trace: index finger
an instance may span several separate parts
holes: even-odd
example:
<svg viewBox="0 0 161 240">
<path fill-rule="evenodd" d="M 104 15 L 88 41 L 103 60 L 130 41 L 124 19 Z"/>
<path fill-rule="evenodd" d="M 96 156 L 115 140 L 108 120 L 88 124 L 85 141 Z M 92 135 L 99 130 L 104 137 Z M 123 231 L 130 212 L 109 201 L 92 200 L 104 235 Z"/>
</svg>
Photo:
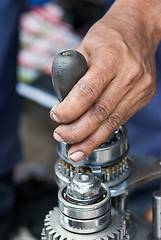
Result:
<svg viewBox="0 0 161 240">
<path fill-rule="evenodd" d="M 87 111 L 89 107 L 95 103 L 108 84 L 114 77 L 114 73 L 115 72 L 111 71 L 110 66 L 106 60 L 105 58 L 104 60 L 102 55 L 99 57 L 97 54 L 97 58 L 92 60 L 88 70 L 86 73 L 77 83 L 72 89 L 67 96 L 61 103 L 57 104 L 55 108 L 51 110 L 51 111 L 50 115 L 52 119 L 58 121 L 59 118 L 60 122 L 69 123 L 75 120 L 80 117 L 83 113 Z"/>
</svg>

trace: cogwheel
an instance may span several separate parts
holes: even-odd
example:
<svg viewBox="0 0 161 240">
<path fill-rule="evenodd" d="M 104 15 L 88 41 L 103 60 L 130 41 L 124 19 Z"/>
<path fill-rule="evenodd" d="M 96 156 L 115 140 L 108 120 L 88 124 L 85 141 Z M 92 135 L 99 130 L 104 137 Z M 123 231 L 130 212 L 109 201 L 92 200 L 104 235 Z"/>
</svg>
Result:
<svg viewBox="0 0 161 240">
<path fill-rule="evenodd" d="M 131 174 L 133 165 L 131 161 L 126 157 L 114 164 L 109 167 L 101 167 L 100 165 L 99 175 L 100 175 L 103 182 L 109 187 L 115 186 L 124 180 Z M 76 168 L 71 165 L 63 160 L 61 159 L 59 159 L 56 163 L 55 167 L 55 171 L 57 183 L 60 188 L 68 183 L 69 183 L 69 179 L 73 178 L 78 172 L 80 173 L 84 173 L 89 172 L 95 175 L 94 168 L 91 168 L 89 165 L 88 168 L 84 167 L 78 167 Z M 98 170 L 97 168 L 97 172 L 98 174 Z"/>
<path fill-rule="evenodd" d="M 59 209 L 56 207 L 46 215 L 44 222 L 44 228 L 42 231 L 41 240 L 125 240 L 130 239 L 129 233 L 127 225 L 127 221 L 126 216 L 120 215 L 116 210 L 112 209 L 111 211 L 112 217 L 112 221 L 110 225 L 106 228 L 101 231 L 94 233 L 88 234 L 84 234 L 72 233 L 68 231 L 61 227 L 59 223 Z"/>
</svg>

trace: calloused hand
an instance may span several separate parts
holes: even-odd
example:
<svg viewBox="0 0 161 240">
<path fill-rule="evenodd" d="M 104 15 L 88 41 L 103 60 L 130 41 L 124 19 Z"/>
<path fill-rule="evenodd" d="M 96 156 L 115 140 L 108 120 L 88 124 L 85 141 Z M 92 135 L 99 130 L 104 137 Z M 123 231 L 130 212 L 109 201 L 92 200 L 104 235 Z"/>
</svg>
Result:
<svg viewBox="0 0 161 240">
<path fill-rule="evenodd" d="M 119 0 L 113 6 L 103 18 L 91 27 L 77 50 L 83 54 L 88 62 L 89 68 L 87 72 L 78 82 L 73 88 L 63 102 L 57 104 L 55 108 L 51 110 L 50 117 L 56 121 L 62 123 L 54 132 L 54 138 L 58 141 L 64 141 L 70 144 L 73 144 L 69 151 L 68 156 L 72 161 L 77 161 L 88 155 L 104 141 L 110 133 L 123 124 L 132 116 L 149 102 L 155 93 L 155 53 L 160 39 L 160 34 L 156 34 L 153 22 L 147 20 L 147 15 L 142 14 L 139 7 L 135 7 L 131 4 L 138 1 L 129 0 L 129 4 L 124 0 Z M 148 13 L 146 8 L 146 14 Z"/>
</svg>

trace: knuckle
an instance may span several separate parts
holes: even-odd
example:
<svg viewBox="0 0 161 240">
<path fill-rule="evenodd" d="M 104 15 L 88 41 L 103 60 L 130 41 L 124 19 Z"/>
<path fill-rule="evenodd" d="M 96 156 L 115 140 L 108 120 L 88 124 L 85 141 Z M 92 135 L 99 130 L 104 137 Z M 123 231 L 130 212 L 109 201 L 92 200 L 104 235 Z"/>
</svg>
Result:
<svg viewBox="0 0 161 240">
<path fill-rule="evenodd" d="M 144 72 L 144 69 L 141 63 L 135 60 L 132 60 L 130 64 L 131 75 L 134 77 L 139 77 L 143 76 Z"/>
<path fill-rule="evenodd" d="M 114 130 L 120 126 L 121 125 L 121 121 L 119 116 L 116 114 L 114 114 L 110 116 L 107 121 L 108 125 L 110 126 L 112 130 Z"/>
<path fill-rule="evenodd" d="M 155 81 L 151 74 L 147 73 L 146 72 L 145 79 L 145 83 L 144 84 L 145 88 L 155 88 Z"/>
<path fill-rule="evenodd" d="M 96 104 L 95 107 L 94 105 L 92 109 L 91 107 L 92 119 L 94 119 L 94 121 L 100 123 L 106 120 L 109 115 L 109 111 L 106 105 L 104 104 Z"/>
<path fill-rule="evenodd" d="M 74 133 L 70 133 L 69 136 L 68 135 L 66 139 L 65 139 L 67 143 L 72 144 L 76 143 L 76 139 L 77 139 L 75 134 Z"/>
<path fill-rule="evenodd" d="M 155 93 L 156 88 L 155 90 L 155 88 L 153 88 L 149 89 L 149 91 L 147 93 L 146 97 L 144 97 L 145 101 L 145 104 L 147 104 L 153 97 Z"/>
<path fill-rule="evenodd" d="M 118 51 L 112 47 L 111 48 L 107 50 L 105 48 L 99 52 L 99 54 L 101 57 L 101 61 L 97 59 L 95 59 L 95 64 L 98 69 L 99 75 L 102 76 L 103 80 L 106 80 L 107 73 L 109 76 L 109 73 L 115 76 L 117 72 L 118 68 L 119 63 L 120 65 L 120 60 Z M 100 60 L 100 57 L 99 58 Z"/>
<path fill-rule="evenodd" d="M 77 134 L 75 130 L 76 130 L 75 126 L 72 125 L 74 124 L 69 124 L 68 129 L 69 130 L 63 132 L 66 133 L 66 136 L 64 136 L 65 141 L 70 144 L 76 143 L 76 142 L 78 139 Z"/>
<path fill-rule="evenodd" d="M 106 65 L 108 70 L 109 69 L 113 71 L 114 71 L 114 70 L 118 64 L 119 59 L 118 56 L 117 51 L 116 53 L 113 49 L 113 53 L 112 51 L 110 52 L 108 52 L 106 60 Z"/>
<path fill-rule="evenodd" d="M 141 78 L 143 76 L 144 72 L 143 66 L 140 64 L 136 62 L 131 62 L 133 63 L 129 64 L 129 71 L 128 75 L 126 79 L 126 84 L 127 86 L 131 86 L 135 80 Z"/>
<path fill-rule="evenodd" d="M 143 83 L 143 90 L 142 92 L 144 101 L 147 103 L 151 100 L 155 93 L 156 89 L 156 85 L 155 78 L 153 78 L 151 74 L 147 73 L 146 73 Z"/>
<path fill-rule="evenodd" d="M 116 73 L 117 75 L 118 67 L 120 64 L 121 59 L 120 59 L 119 55 L 119 51 L 117 49 L 113 48 L 109 49 L 108 50 L 103 52 L 102 55 L 103 56 L 102 59 L 101 63 L 102 63 L 100 67 L 102 68 L 102 73 L 107 74 L 112 73 L 115 77 Z"/>
<path fill-rule="evenodd" d="M 151 98 L 155 95 L 156 89 L 155 85 L 152 89 L 151 87 L 150 98 Z"/>
<path fill-rule="evenodd" d="M 60 102 L 56 108 L 55 110 L 54 108 L 54 116 L 56 117 L 56 121 L 59 123 L 69 123 L 71 120 L 71 115 L 66 110 Z"/>
<path fill-rule="evenodd" d="M 90 102 L 93 103 L 97 98 L 98 93 L 96 92 L 98 92 L 97 87 L 93 84 L 91 83 L 87 85 L 87 84 L 84 83 L 80 85 L 80 93 L 81 97 Z"/>
</svg>

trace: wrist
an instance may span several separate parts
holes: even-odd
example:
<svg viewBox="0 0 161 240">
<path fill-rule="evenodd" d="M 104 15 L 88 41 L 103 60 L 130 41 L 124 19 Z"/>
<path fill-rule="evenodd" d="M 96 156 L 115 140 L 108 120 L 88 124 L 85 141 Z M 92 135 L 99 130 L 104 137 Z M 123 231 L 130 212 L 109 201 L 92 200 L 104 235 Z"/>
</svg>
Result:
<svg viewBox="0 0 161 240">
<path fill-rule="evenodd" d="M 146 36 L 152 44 L 155 49 L 156 49 L 161 39 L 161 13 L 160 15 L 161 9 L 161 1 L 159 0 L 152 0 L 154 1 L 148 0 L 145 1 L 141 0 L 116 0 L 112 7 L 108 12 L 111 16 L 111 14 L 117 18 L 119 18 L 129 25 L 133 28 L 137 29 L 140 33 L 141 30 L 145 36 L 146 34 Z"/>
</svg>

